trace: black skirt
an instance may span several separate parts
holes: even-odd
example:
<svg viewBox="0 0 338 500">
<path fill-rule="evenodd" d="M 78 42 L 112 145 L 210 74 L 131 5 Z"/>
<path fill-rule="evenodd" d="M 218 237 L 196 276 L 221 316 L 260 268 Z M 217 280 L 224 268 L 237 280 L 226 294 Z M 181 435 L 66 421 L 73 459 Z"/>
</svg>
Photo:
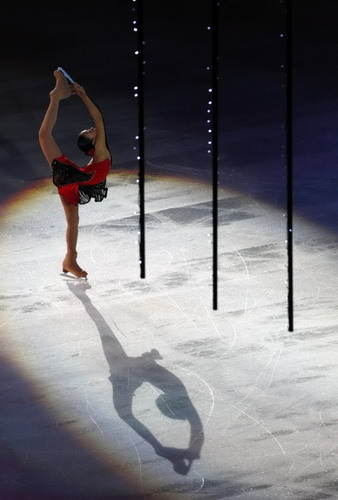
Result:
<svg viewBox="0 0 338 500">
<path fill-rule="evenodd" d="M 107 197 L 108 188 L 106 186 L 106 180 L 100 183 L 95 185 L 83 186 L 78 186 L 79 196 L 79 204 L 85 204 L 89 202 L 93 198 L 96 202 L 100 202 Z"/>
<path fill-rule="evenodd" d="M 80 182 L 86 182 L 91 180 L 94 174 L 92 173 L 86 173 L 70 165 L 63 163 L 56 159 L 54 159 L 51 165 L 53 173 L 53 182 L 56 187 L 60 187 L 69 184 Z"/>
</svg>

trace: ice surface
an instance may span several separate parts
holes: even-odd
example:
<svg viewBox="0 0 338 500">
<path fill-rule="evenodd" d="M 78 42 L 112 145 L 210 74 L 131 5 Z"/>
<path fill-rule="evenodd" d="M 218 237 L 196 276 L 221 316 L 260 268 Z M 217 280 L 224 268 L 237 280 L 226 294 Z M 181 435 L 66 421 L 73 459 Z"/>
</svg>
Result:
<svg viewBox="0 0 338 500">
<path fill-rule="evenodd" d="M 298 218 L 295 252 L 295 332 L 287 331 L 285 219 L 275 208 L 230 190 L 220 189 L 219 248 L 219 310 L 212 311 L 210 186 L 194 181 L 156 176 L 147 178 L 146 280 L 139 277 L 137 184 L 131 174 L 117 173 L 109 178 L 109 197 L 104 202 L 81 207 L 79 262 L 88 272 L 88 281 L 60 275 L 64 247 L 64 222 L 62 208 L 54 188 L 45 183 L 5 210 L 1 226 L 1 256 L 6 265 L 1 267 L 1 344 L 4 357 L 1 401 L 4 408 L 2 423 L 6 451 L 1 486 L 14 495 L 24 491 L 57 498 L 141 498 L 151 494 L 156 498 L 312 498 L 313 492 L 334 497 L 336 492 L 337 436 L 336 355 L 337 312 L 336 283 L 337 240 L 334 235 Z"/>
</svg>

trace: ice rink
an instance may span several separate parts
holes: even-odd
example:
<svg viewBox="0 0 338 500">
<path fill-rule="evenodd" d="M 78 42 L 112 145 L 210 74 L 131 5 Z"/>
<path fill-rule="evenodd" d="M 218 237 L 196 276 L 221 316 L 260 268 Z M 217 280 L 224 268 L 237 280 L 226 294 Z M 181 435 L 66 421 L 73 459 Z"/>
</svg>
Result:
<svg viewBox="0 0 338 500">
<path fill-rule="evenodd" d="M 97 94 L 107 119 L 114 162 L 106 201 L 80 206 L 79 264 L 89 273 L 86 281 L 62 274 L 65 222 L 62 207 L 48 167 L 37 144 L 37 131 L 46 106 L 55 59 L 59 65 L 63 53 L 53 37 L 40 46 L 48 28 L 39 22 L 22 33 L 23 18 L 14 18 L 14 6 L 7 9 L 7 30 L 15 28 L 42 57 L 30 67 L 15 42 L 4 63 L 5 77 L 0 87 L 3 106 L 1 168 L 3 173 L 0 236 L 1 411 L 0 500 L 196 500 L 236 498 L 243 500 L 313 500 L 338 497 L 338 397 L 335 390 L 338 373 L 337 350 L 338 317 L 337 282 L 337 163 L 336 70 L 330 70 L 338 39 L 330 10 L 318 10 L 317 2 L 298 1 L 297 19 L 295 90 L 294 332 L 288 331 L 287 298 L 286 198 L 284 117 L 280 67 L 283 51 L 273 34 L 282 17 L 274 2 L 261 2 L 258 11 L 248 9 L 248 19 L 237 25 L 247 1 L 229 2 L 224 21 L 222 81 L 220 144 L 218 311 L 212 308 L 212 190 L 205 121 L 207 108 L 208 76 L 197 68 L 208 60 L 206 32 L 196 41 L 194 34 L 205 23 L 206 1 L 200 1 L 191 19 L 192 2 L 187 0 L 177 23 L 175 58 L 172 54 L 167 13 L 173 23 L 178 13 L 164 2 L 147 1 L 148 66 L 146 152 L 146 279 L 140 279 L 138 176 L 134 137 L 137 133 L 137 114 L 132 93 L 135 76 L 133 70 L 130 3 L 115 1 L 115 20 L 103 19 L 107 2 L 97 2 L 103 12 L 96 14 L 106 30 L 112 21 L 116 29 L 111 35 L 114 63 L 108 69 L 100 59 L 89 66 L 76 58 L 84 37 L 79 23 L 73 56 L 64 56 L 66 70 L 85 75 L 83 84 Z M 57 139 L 70 151 L 73 147 L 73 132 L 87 117 L 76 101 L 62 103 Z M 64 40 L 77 9 L 73 5 L 68 11 L 59 37 Z M 104 29 L 98 31 L 89 52 L 109 39 Z M 39 3 L 23 12 L 30 20 L 42 8 Z M 305 46 L 317 56 L 314 70 Z M 250 47 L 250 36 L 257 30 L 260 34 Z M 52 2 L 50 9 L 56 16 L 57 6 Z M 88 12 L 80 19 L 87 26 Z"/>
<path fill-rule="evenodd" d="M 219 311 L 212 311 L 211 288 L 211 246 L 208 240 L 211 212 L 207 186 L 189 179 L 151 178 L 147 181 L 148 193 L 147 279 L 139 279 L 137 234 L 138 217 L 134 215 L 133 176 L 124 173 L 110 176 L 110 189 L 115 194 L 104 203 L 82 208 L 80 261 L 89 273 L 87 281 L 60 275 L 60 256 L 64 252 L 62 208 L 56 193 L 45 183 L 6 209 L 1 227 L 2 281 L 7 286 L 1 299 L 3 333 L 1 341 L 3 355 L 16 369 L 2 389 L 2 428 L 13 454 L 1 481 L 15 492 L 19 485 L 29 491 L 52 477 L 52 493 L 47 489 L 42 495 L 84 498 L 108 498 L 116 492 L 115 475 L 128 483 L 128 491 L 138 490 L 136 497 L 195 498 L 308 498 L 314 490 L 330 495 L 335 489 L 337 451 L 336 434 L 337 395 L 334 388 L 337 375 L 336 346 L 337 299 L 335 295 L 337 239 L 320 228 L 300 220 L 295 254 L 296 330 L 287 332 L 286 277 L 283 215 L 236 192 L 222 190 L 220 200 Z M 16 379 L 20 376 L 26 381 L 24 388 Z"/>
</svg>

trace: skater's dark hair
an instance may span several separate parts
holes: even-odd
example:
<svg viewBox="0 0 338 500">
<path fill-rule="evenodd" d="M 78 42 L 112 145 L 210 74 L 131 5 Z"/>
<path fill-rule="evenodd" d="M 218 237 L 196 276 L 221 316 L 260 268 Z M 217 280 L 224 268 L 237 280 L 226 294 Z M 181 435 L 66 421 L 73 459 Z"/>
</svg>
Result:
<svg viewBox="0 0 338 500">
<path fill-rule="evenodd" d="M 83 132 L 82 132 L 78 135 L 77 140 L 77 145 L 82 152 L 83 152 L 87 155 L 91 156 L 95 147 L 92 140 L 85 136 Z"/>
</svg>

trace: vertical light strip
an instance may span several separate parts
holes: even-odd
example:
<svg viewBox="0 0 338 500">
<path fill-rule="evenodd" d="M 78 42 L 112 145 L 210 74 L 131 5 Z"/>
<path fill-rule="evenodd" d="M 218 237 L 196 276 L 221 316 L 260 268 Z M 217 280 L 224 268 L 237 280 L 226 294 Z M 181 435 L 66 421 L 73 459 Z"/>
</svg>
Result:
<svg viewBox="0 0 338 500">
<path fill-rule="evenodd" d="M 145 131 L 144 108 L 144 78 L 145 74 L 144 45 L 145 45 L 144 38 L 143 9 L 143 0 L 133 0 L 136 5 L 137 18 L 134 27 L 134 31 L 137 32 L 137 49 L 136 53 L 138 62 L 138 84 L 135 95 L 138 99 L 138 134 L 137 138 L 138 142 L 138 154 L 137 158 L 139 167 L 138 179 L 139 187 L 139 206 L 140 210 L 139 217 L 139 251 L 140 277 L 144 279 L 146 275 L 145 236 L 145 152 L 144 139 Z"/>
<path fill-rule="evenodd" d="M 285 0 L 286 28 L 286 105 L 287 109 L 286 116 L 286 145 L 287 189 L 287 241 L 288 263 L 288 327 L 289 331 L 294 331 L 293 276 L 293 115 L 292 70 L 292 9 L 291 4 L 292 0 Z"/>
<path fill-rule="evenodd" d="M 218 22 L 219 0 L 212 0 L 212 27 L 211 31 L 212 35 L 212 116 L 212 192 L 213 234 L 213 309 L 218 310 L 218 93 L 219 71 L 218 37 Z"/>
</svg>

